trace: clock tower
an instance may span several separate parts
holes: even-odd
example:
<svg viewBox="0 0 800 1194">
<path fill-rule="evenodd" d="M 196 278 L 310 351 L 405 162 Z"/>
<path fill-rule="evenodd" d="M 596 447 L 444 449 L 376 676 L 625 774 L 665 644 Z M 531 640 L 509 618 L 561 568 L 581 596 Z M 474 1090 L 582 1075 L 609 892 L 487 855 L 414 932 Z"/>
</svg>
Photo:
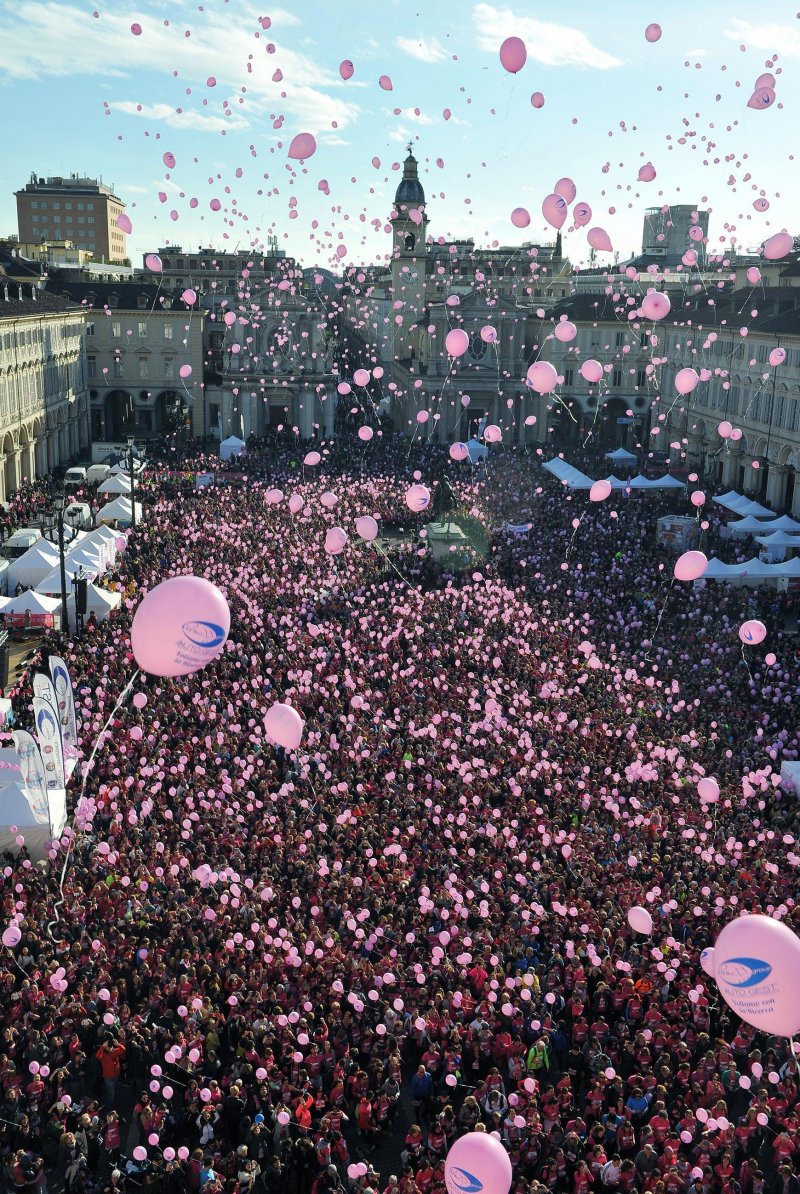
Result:
<svg viewBox="0 0 800 1194">
<path fill-rule="evenodd" d="M 426 308 L 426 237 L 428 218 L 425 209 L 425 194 L 418 177 L 418 164 L 409 145 L 402 178 L 395 194 L 394 213 L 392 217 L 393 247 L 391 270 L 393 299 L 392 319 L 393 333 L 392 339 L 394 360 L 406 362 L 419 357 L 419 334 L 415 329 Z"/>
</svg>

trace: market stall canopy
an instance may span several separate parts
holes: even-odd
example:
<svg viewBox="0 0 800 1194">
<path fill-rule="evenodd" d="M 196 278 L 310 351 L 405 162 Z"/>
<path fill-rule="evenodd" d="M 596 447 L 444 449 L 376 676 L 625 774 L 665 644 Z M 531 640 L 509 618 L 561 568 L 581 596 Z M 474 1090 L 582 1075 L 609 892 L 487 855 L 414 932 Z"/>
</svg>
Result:
<svg viewBox="0 0 800 1194">
<path fill-rule="evenodd" d="M 587 476 L 560 458 L 556 458 L 543 463 L 543 467 L 570 489 L 591 489 L 594 482 Z"/>
<path fill-rule="evenodd" d="M 8 572 L 8 589 L 12 596 L 18 584 L 28 587 L 33 587 L 51 571 L 59 560 L 58 548 L 43 538 L 16 560 L 10 560 Z"/>
<path fill-rule="evenodd" d="M 621 447 L 617 449 L 606 453 L 606 459 L 619 463 L 634 463 L 638 460 L 636 455 Z"/>
<path fill-rule="evenodd" d="M 743 518 L 741 520 L 728 523 L 728 529 L 735 534 L 763 534 L 771 531 L 771 524 L 755 517 L 751 515 Z"/>
<path fill-rule="evenodd" d="M 130 478 L 123 474 L 118 474 L 110 477 L 98 486 L 97 493 L 105 495 L 130 494 L 131 486 L 131 482 Z M 134 480 L 134 487 L 136 483 Z"/>
<path fill-rule="evenodd" d="M 245 450 L 245 442 L 235 436 L 231 436 L 221 442 L 219 448 L 219 452 L 221 460 L 227 460 L 231 458 L 242 454 Z"/>
</svg>

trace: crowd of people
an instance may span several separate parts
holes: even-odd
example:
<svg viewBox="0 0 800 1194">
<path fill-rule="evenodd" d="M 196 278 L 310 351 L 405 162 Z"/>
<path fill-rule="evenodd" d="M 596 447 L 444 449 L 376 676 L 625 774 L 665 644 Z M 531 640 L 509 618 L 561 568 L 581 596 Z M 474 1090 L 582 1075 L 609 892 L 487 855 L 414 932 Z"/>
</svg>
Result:
<svg viewBox="0 0 800 1194">
<path fill-rule="evenodd" d="M 120 613 L 80 640 L 45 639 L 37 664 L 58 646 L 72 668 L 83 745 L 69 829 L 41 863 L 20 852 L 3 860 L 2 925 L 16 917 L 23 937 L 2 955 L 1 1146 L 9 1190 L 154 1191 L 440 1194 L 447 1148 L 467 1131 L 497 1132 L 512 1159 L 514 1193 L 799 1194 L 800 1084 L 788 1043 L 752 1030 L 725 1006 L 699 960 L 724 924 L 744 910 L 770 912 L 796 927 L 797 799 L 779 785 L 781 761 L 798 759 L 798 655 L 775 594 L 720 585 L 671 584 L 674 556 L 655 541 L 654 521 L 667 497 L 616 494 L 596 505 L 547 476 L 535 454 L 499 451 L 478 478 L 431 445 L 353 442 L 322 445 L 317 466 L 289 446 L 257 445 L 236 466 L 246 481 L 194 490 L 193 473 L 210 468 L 209 458 L 184 461 L 185 476 L 156 462 L 144 487 L 145 513 L 109 581 L 126 593 Z M 230 637 L 217 664 L 177 681 L 135 674 L 128 633 L 141 594 L 179 572 L 207 577 L 225 593 L 232 615 Z M 461 513 L 489 528 L 487 551 L 465 572 L 434 563 L 423 531 L 427 516 L 409 511 L 404 495 L 416 480 L 435 490 L 449 476 Z M 306 720 L 302 746 L 292 755 L 265 736 L 262 715 L 275 700 L 292 703 Z M 736 628 L 749 615 L 768 625 L 764 646 L 743 649 Z M 366 513 L 395 531 L 367 545 L 354 525 Z M 30 720 L 31 680 L 27 674 L 12 695 L 18 724 Z M 651 911 L 653 934 L 634 933 L 626 914 L 636 904 Z M 698 777 L 716 777 L 720 801 L 705 805 L 696 794 Z M 349 535 L 341 555 L 325 552 L 325 532 L 336 524 Z M 724 511 L 709 504 L 707 535 L 718 534 Z"/>
</svg>

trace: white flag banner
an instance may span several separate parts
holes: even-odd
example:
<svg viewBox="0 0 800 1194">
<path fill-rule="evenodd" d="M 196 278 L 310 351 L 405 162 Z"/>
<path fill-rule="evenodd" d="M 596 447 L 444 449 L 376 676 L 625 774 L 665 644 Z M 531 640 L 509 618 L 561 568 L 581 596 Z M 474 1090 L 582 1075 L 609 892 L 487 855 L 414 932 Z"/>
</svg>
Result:
<svg viewBox="0 0 800 1194">
<path fill-rule="evenodd" d="M 61 731 L 57 714 L 49 702 L 35 695 L 33 702 L 33 708 L 37 737 L 44 762 L 46 786 L 48 790 L 64 790 L 66 786 Z"/>
<path fill-rule="evenodd" d="M 37 822 L 43 824 L 50 824 L 49 800 L 45 775 L 45 766 L 39 746 L 30 733 L 26 731 L 13 731 L 13 737 L 19 761 L 22 783 L 26 791 L 32 812 Z"/>
<path fill-rule="evenodd" d="M 51 656 L 49 661 L 53 687 L 55 694 L 65 756 L 77 755 L 79 747 L 73 685 L 69 670 L 65 662 L 61 657 Z"/>
</svg>

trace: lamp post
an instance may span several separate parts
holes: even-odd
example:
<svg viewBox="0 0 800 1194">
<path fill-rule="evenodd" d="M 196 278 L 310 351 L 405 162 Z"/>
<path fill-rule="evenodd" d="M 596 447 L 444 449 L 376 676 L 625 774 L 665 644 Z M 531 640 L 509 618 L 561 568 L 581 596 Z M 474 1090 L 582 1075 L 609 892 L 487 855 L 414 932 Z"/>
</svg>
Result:
<svg viewBox="0 0 800 1194">
<path fill-rule="evenodd" d="M 134 467 L 134 436 L 127 436 L 130 479 L 130 497 L 132 509 L 131 520 L 131 529 L 135 531 L 136 525 L 135 496 Z"/>
<path fill-rule="evenodd" d="M 55 497 L 54 505 L 55 509 L 55 522 L 44 530 L 44 534 L 48 541 L 57 544 L 59 552 L 61 599 L 61 628 L 64 633 L 69 634 L 69 622 L 67 604 L 67 593 L 64 527 L 65 495 L 61 493 Z"/>
</svg>

